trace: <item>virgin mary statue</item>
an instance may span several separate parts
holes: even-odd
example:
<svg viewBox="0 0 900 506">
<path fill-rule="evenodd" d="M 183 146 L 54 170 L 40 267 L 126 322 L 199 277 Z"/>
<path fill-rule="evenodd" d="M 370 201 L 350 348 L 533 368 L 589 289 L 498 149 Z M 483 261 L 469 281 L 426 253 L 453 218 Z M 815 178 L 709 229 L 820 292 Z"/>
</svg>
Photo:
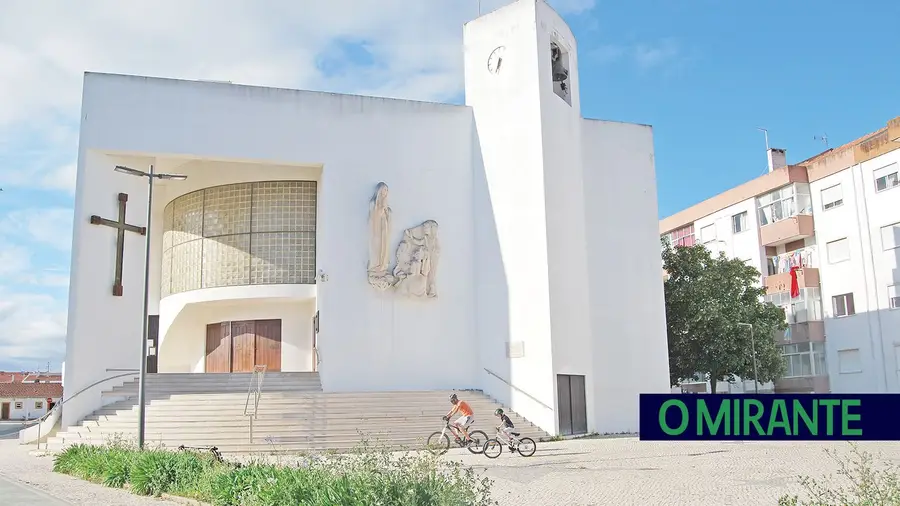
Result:
<svg viewBox="0 0 900 506">
<path fill-rule="evenodd" d="M 390 262 L 389 245 L 391 230 L 391 209 L 387 204 L 388 187 L 384 182 L 380 182 L 377 186 L 369 207 L 369 250 L 368 273 L 369 283 L 382 290 L 386 289 L 393 284 L 393 277 L 388 272 Z"/>
</svg>

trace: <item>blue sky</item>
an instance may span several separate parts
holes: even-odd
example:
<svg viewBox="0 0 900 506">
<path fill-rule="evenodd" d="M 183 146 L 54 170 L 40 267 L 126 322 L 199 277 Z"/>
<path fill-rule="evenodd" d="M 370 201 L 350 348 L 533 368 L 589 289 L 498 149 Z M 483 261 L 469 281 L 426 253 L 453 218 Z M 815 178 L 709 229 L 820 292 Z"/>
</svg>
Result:
<svg viewBox="0 0 900 506">
<path fill-rule="evenodd" d="M 193 79 L 230 80 L 237 83 L 453 102 L 462 102 L 461 24 L 477 15 L 477 0 L 291 0 L 187 0 L 180 2 L 89 0 L 5 0 L 0 7 L 0 189 L 0 326 L 0 369 L 59 367 L 64 351 L 70 242 L 82 72 L 87 70 Z M 900 112 L 900 66 L 896 62 L 900 2 L 884 0 L 857 2 L 682 0 L 549 0 L 567 19 L 579 43 L 582 113 L 587 117 L 653 124 L 655 131 L 656 164 L 661 218 L 765 172 L 764 136 L 755 127 L 768 128 L 771 146 L 787 149 L 789 162 L 799 161 L 826 149 L 815 137 L 827 134 L 832 148 L 876 129 Z M 485 11 L 509 0 L 482 0 Z"/>
</svg>

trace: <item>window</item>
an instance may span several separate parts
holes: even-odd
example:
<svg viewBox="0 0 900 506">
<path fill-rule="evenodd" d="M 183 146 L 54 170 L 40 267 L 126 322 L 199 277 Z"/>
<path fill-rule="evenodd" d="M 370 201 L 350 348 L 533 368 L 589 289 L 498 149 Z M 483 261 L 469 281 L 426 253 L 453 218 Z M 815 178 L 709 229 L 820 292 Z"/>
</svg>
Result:
<svg viewBox="0 0 900 506">
<path fill-rule="evenodd" d="M 703 243 L 713 242 L 716 238 L 716 233 L 715 224 L 711 224 L 700 229 L 701 241 Z"/>
<path fill-rule="evenodd" d="M 896 187 L 900 184 L 900 178 L 898 178 L 898 168 L 896 163 L 895 163 L 874 171 L 875 186 L 876 192 L 884 191 Z"/>
<path fill-rule="evenodd" d="M 675 230 L 668 234 L 667 235 L 667 241 L 674 247 L 680 246 L 689 247 L 695 245 L 694 226 L 691 224 Z"/>
<path fill-rule="evenodd" d="M 787 322 L 791 324 L 822 320 L 821 309 L 821 296 L 819 288 L 801 288 L 798 297 L 791 297 L 789 292 L 776 292 L 765 296 L 765 301 L 784 309 Z"/>
<path fill-rule="evenodd" d="M 23 402 L 15 402 L 14 405 L 14 409 L 19 410 L 23 409 Z"/>
<path fill-rule="evenodd" d="M 858 349 L 847 349 L 838 351 L 839 373 L 842 374 L 862 373 L 862 368 L 860 350 Z"/>
<path fill-rule="evenodd" d="M 886 251 L 900 247 L 900 223 L 895 223 L 881 228 L 881 234 L 883 249 Z"/>
<path fill-rule="evenodd" d="M 828 375 L 824 343 L 820 342 L 811 343 L 812 348 L 813 370 L 814 375 Z"/>
<path fill-rule="evenodd" d="M 900 309 L 900 285 L 893 285 L 888 287 L 889 309 Z"/>
<path fill-rule="evenodd" d="M 736 234 L 747 230 L 747 211 L 740 213 L 732 216 L 732 231 Z"/>
<path fill-rule="evenodd" d="M 789 344 L 781 346 L 781 352 L 785 365 L 785 377 L 806 377 L 827 374 L 825 359 L 824 344 L 807 342 L 803 343 Z"/>
<path fill-rule="evenodd" d="M 810 351 L 810 342 L 802 343 L 785 345 L 781 347 L 782 355 L 785 365 L 785 377 L 795 377 L 812 376 L 812 363 Z"/>
<path fill-rule="evenodd" d="M 821 193 L 823 210 L 828 210 L 842 205 L 843 203 L 842 186 L 839 184 L 822 190 Z"/>
<path fill-rule="evenodd" d="M 851 292 L 846 294 L 838 295 L 832 297 L 833 309 L 833 313 L 834 317 L 842 317 L 854 315 L 855 311 L 853 295 Z"/>
<path fill-rule="evenodd" d="M 850 258 L 849 243 L 847 238 L 837 240 L 826 243 L 826 247 L 829 263 L 833 264 L 849 260 Z"/>
<path fill-rule="evenodd" d="M 760 227 L 769 224 L 801 214 L 811 214 L 812 209 L 808 183 L 794 183 L 757 198 L 758 216 Z"/>
<path fill-rule="evenodd" d="M 34 407 L 36 410 L 40 410 L 43 409 L 43 401 L 35 401 L 34 403 Z"/>
</svg>

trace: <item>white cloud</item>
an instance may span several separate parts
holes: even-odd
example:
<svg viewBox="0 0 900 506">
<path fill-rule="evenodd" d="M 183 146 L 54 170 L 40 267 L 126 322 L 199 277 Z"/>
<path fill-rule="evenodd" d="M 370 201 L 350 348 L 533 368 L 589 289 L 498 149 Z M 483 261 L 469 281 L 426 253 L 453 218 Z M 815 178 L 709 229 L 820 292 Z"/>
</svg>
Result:
<svg viewBox="0 0 900 506">
<path fill-rule="evenodd" d="M 66 327 L 66 308 L 61 302 L 48 295 L 20 293 L 12 293 L 0 286 L 0 369 L 32 369 L 38 367 L 45 367 L 46 362 L 51 361 L 58 368 L 64 354 Z"/>
<path fill-rule="evenodd" d="M 38 245 L 49 245 L 57 250 L 65 252 L 70 250 L 72 237 L 73 214 L 71 209 L 63 208 L 54 208 L 38 209 L 21 209 L 9 212 L 0 222 L 0 239 L 19 242 L 25 239 Z"/>
<path fill-rule="evenodd" d="M 76 178 L 76 163 L 67 163 L 43 175 L 40 180 L 40 186 L 44 188 L 51 189 L 61 190 L 74 195 Z"/>
<path fill-rule="evenodd" d="M 16 276 L 28 271 L 31 264 L 30 260 L 31 256 L 30 252 L 25 248 L 21 246 L 7 243 L 0 246 L 0 279 L 12 276 Z"/>
</svg>

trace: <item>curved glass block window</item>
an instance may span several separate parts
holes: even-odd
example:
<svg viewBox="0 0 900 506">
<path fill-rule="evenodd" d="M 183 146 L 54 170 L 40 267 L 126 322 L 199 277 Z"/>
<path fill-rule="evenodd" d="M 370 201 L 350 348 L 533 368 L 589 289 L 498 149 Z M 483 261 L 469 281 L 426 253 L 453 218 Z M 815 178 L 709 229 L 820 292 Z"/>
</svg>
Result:
<svg viewBox="0 0 900 506">
<path fill-rule="evenodd" d="M 269 181 L 224 185 L 196 191 L 176 198 L 165 207 L 163 221 L 164 225 L 161 282 L 161 296 L 203 288 L 264 284 L 315 284 L 317 183 L 313 181 Z"/>
</svg>

